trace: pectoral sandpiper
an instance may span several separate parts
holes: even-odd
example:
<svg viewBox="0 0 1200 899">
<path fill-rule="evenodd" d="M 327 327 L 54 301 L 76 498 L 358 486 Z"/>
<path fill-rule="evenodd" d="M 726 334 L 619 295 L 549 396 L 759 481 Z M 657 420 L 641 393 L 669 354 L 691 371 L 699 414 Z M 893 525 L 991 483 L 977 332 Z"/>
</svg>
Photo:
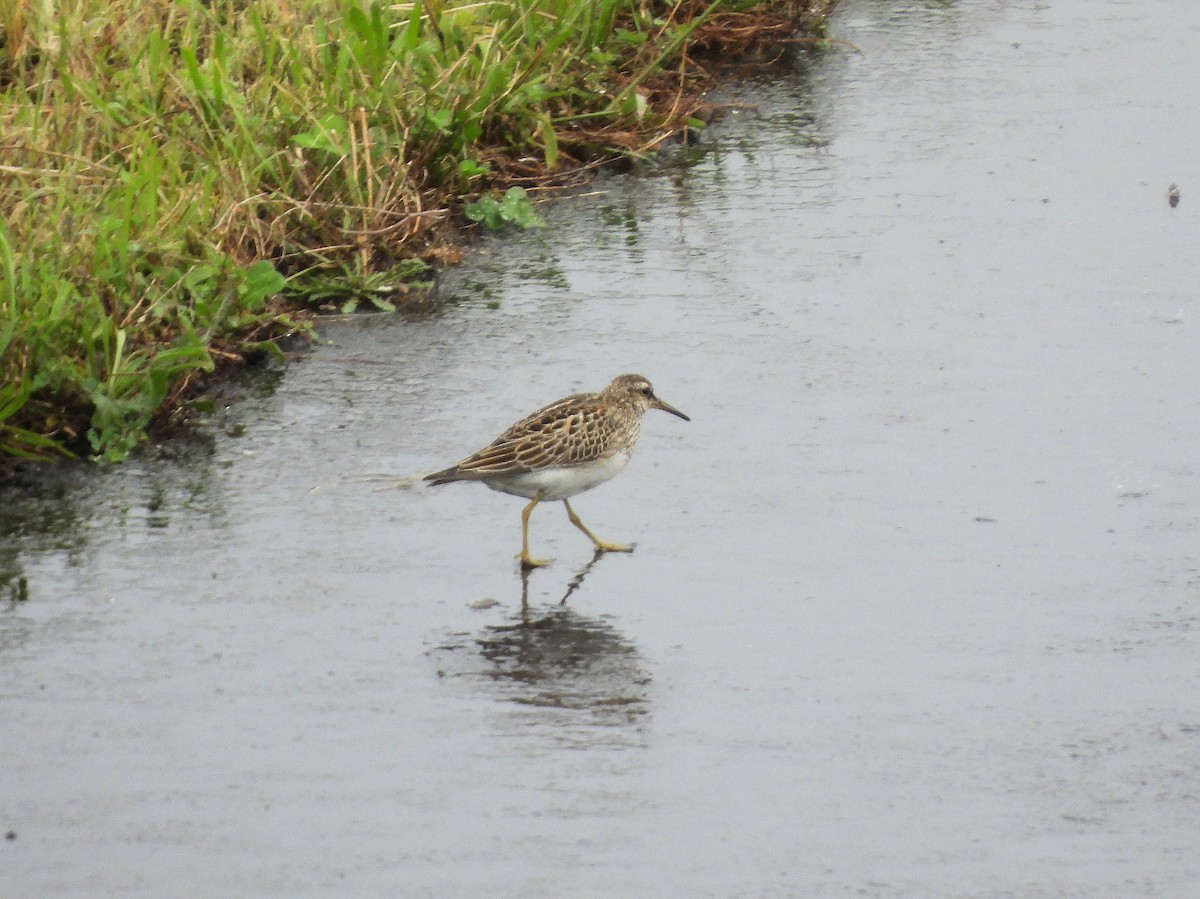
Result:
<svg viewBox="0 0 1200 899">
<path fill-rule="evenodd" d="M 603 483 L 618 474 L 629 461 L 640 434 L 642 415 L 649 409 L 660 409 L 690 422 L 689 417 L 657 397 L 650 382 L 640 375 L 626 374 L 619 376 L 600 392 L 573 395 L 546 406 L 515 423 L 488 446 L 447 469 L 429 475 L 424 479 L 436 485 L 459 481 L 480 481 L 494 490 L 530 499 L 522 512 L 522 549 L 518 556 L 523 567 L 532 568 L 548 564 L 548 560 L 533 559 L 529 554 L 528 527 L 532 510 L 542 501 L 563 501 L 570 521 L 591 539 L 598 552 L 631 552 L 632 545 L 613 544 L 600 540 L 581 521 L 569 503 L 569 498 Z"/>
</svg>

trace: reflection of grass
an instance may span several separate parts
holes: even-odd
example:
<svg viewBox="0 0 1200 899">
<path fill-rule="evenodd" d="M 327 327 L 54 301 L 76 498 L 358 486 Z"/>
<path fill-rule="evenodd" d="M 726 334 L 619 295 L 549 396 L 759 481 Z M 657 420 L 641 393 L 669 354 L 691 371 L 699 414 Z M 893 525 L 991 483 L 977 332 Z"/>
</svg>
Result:
<svg viewBox="0 0 1200 899">
<path fill-rule="evenodd" d="M 5 571 L 0 570 L 0 586 L 8 585 L 8 602 L 12 607 L 29 599 L 27 578 L 22 574 L 14 575 L 10 578 Z"/>
<path fill-rule="evenodd" d="M 50 456 L 68 445 L 119 460 L 139 441 L 151 420 L 179 399 L 199 374 L 302 327 L 285 312 L 307 301 L 387 308 L 389 283 L 377 276 L 416 255 L 445 260 L 443 224 L 471 196 L 471 216 L 492 226 L 536 221 L 526 197 L 493 189 L 543 182 L 615 150 L 637 153 L 692 120 L 698 76 L 686 53 L 700 44 L 720 51 L 742 38 L 750 8 L 770 6 L 792 14 L 804 3 L 677 0 L 425 0 L 397 3 L 368 0 L 255 3 L 196 0 L 43 0 L 0 3 L 0 455 Z"/>
</svg>

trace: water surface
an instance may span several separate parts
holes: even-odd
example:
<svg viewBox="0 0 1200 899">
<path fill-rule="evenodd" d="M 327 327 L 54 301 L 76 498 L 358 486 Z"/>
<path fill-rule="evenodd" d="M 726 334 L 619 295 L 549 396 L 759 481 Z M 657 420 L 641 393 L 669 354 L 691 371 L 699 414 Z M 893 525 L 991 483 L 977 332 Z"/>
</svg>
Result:
<svg viewBox="0 0 1200 899">
<path fill-rule="evenodd" d="M 7 896 L 1010 897 L 1186 896 L 1200 879 L 1200 614 L 1196 250 L 1200 242 L 1200 98 L 1188 88 L 1200 50 L 1200 27 L 1191 2 L 851 2 L 836 14 L 832 32 L 857 46 L 801 59 L 727 91 L 735 111 L 704 134 L 697 156 L 657 177 L 611 177 L 543 209 L 548 229 L 488 241 L 442 284 L 443 308 L 429 317 L 365 317 L 322 327 L 322 343 L 186 439 L 118 469 L 68 469 L 0 508 L 0 601 L 24 578 L 28 598 L 0 610 L 0 831 L 0 892 Z M 603 538 L 638 541 L 635 553 L 598 559 L 555 503 L 534 512 L 531 548 L 558 561 L 523 582 L 515 567 L 521 501 L 469 485 L 397 491 L 365 476 L 403 477 L 451 464 L 541 402 L 601 386 L 621 371 L 641 372 L 693 422 L 651 412 L 630 469 L 574 505 Z"/>
</svg>

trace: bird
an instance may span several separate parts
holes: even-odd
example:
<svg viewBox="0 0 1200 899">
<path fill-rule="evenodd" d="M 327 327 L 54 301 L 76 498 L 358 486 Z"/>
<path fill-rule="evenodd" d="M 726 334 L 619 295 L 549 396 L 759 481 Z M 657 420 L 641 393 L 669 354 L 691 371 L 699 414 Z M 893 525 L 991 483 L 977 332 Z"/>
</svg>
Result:
<svg viewBox="0 0 1200 899">
<path fill-rule="evenodd" d="M 634 545 L 609 543 L 600 539 L 585 525 L 568 502 L 570 498 L 611 479 L 625 468 L 640 436 L 642 416 L 650 409 L 662 410 L 689 422 L 691 418 L 659 398 L 649 380 L 638 374 L 622 374 L 598 392 L 571 395 L 539 409 L 512 425 L 490 444 L 450 467 L 423 478 L 433 486 L 462 481 L 479 481 L 494 490 L 531 500 L 521 512 L 522 544 L 518 558 L 524 570 L 546 566 L 552 561 L 533 558 L 529 551 L 529 519 L 535 507 L 543 501 L 563 501 L 569 520 L 591 540 L 597 553 L 632 551 Z"/>
</svg>

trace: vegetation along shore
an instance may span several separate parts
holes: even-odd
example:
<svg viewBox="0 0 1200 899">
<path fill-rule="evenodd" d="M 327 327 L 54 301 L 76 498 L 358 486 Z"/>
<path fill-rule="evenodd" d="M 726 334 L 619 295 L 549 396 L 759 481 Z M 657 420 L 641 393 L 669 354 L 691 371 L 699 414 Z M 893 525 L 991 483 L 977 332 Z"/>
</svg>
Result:
<svg viewBox="0 0 1200 899">
<path fill-rule="evenodd" d="M 390 309 L 439 266 L 456 261 L 463 229 L 536 221 L 526 190 L 574 184 L 608 161 L 651 152 L 673 134 L 704 125 L 703 95 L 721 61 L 752 53 L 776 56 L 798 42 L 820 42 L 831 0 L 533 0 L 380 2 L 376 0 L 0 0 L 0 477 L 19 460 L 81 455 L 120 461 L 153 429 L 183 415 L 212 371 L 277 351 L 278 339 L 307 331 L 314 307 Z"/>
</svg>

